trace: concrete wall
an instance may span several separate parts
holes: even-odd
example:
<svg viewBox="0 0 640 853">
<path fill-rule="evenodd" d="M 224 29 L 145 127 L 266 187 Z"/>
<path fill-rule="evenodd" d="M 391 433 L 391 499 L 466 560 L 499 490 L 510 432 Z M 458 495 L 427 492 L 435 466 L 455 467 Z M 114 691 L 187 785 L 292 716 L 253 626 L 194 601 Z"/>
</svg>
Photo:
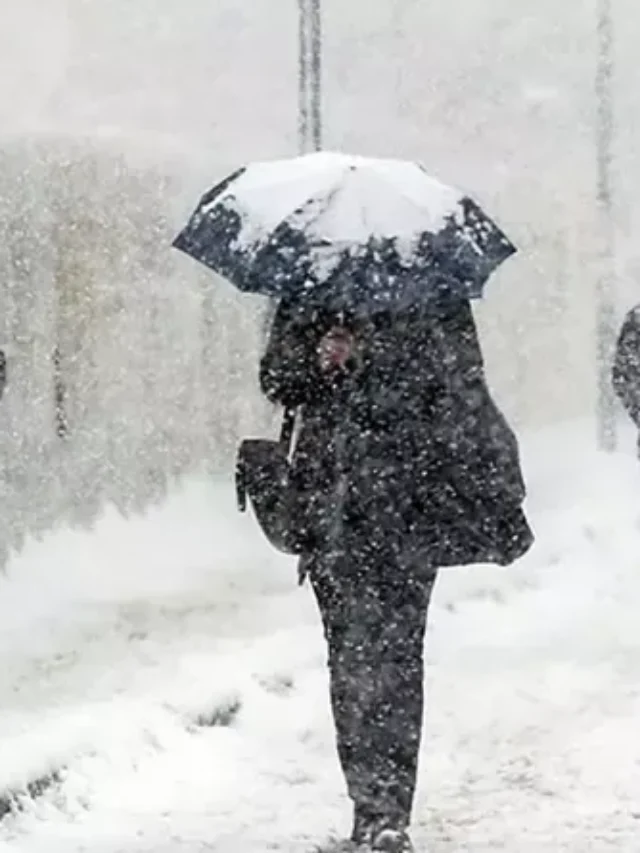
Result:
<svg viewBox="0 0 640 853">
<path fill-rule="evenodd" d="M 197 467 L 228 471 L 236 441 L 244 432 L 264 430 L 264 409 L 257 394 L 255 360 L 261 330 L 262 300 L 242 299 L 231 287 L 170 248 L 183 187 L 178 169 L 141 167 L 122 153 L 85 143 L 43 140 L 8 143 L 0 155 L 0 217 L 1 345 L 7 350 L 9 383 L 0 407 L 0 452 L 3 459 L 0 498 L 1 542 L 19 542 L 21 531 L 43 529 L 57 520 L 91 521 L 107 499 L 129 512 L 164 494 L 169 480 Z M 56 428 L 56 374 L 53 354 L 57 347 L 67 433 L 62 439 Z"/>
</svg>

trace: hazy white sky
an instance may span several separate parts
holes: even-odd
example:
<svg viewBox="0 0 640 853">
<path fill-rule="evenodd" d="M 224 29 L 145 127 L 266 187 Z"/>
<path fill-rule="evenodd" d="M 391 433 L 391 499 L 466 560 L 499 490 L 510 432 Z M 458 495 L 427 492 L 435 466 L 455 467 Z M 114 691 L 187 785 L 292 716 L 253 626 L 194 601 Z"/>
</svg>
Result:
<svg viewBox="0 0 640 853">
<path fill-rule="evenodd" d="M 416 0 L 323 0 L 325 73 L 324 106 L 326 146 L 355 152 L 419 158 L 441 177 L 477 193 L 517 223 L 539 229 L 552 217 L 578 218 L 593 205 L 595 170 L 594 146 L 596 19 L 595 0 L 491 0 L 449 0 L 442 4 Z M 6 0 L 0 0 L 0 123 L 5 131 L 52 130 L 72 134 L 103 134 L 142 138 L 153 148 L 202 149 L 225 169 L 248 159 L 291 154 L 297 147 L 297 0 Z M 615 5 L 617 212 L 621 242 L 634 247 L 640 220 L 636 213 L 635 186 L 640 177 L 640 70 L 636 58 L 640 19 L 635 0 L 617 0 Z"/>
<path fill-rule="evenodd" d="M 327 139 L 333 147 L 367 148 L 440 158 L 462 149 L 473 173 L 479 160 L 493 160 L 494 181 L 508 160 L 511 168 L 535 167 L 544 157 L 566 155 L 568 134 L 574 142 L 589 129 L 592 97 L 593 8 L 584 0 L 561 4 L 547 0 L 536 4 L 499 0 L 489 4 L 468 0 L 452 0 L 445 4 L 425 4 L 415 0 L 369 0 L 345 4 L 342 0 L 324 0 Z M 5 73 L 0 81 L 0 118 L 6 127 L 55 128 L 72 131 L 157 132 L 218 146 L 223 153 L 271 154 L 296 145 L 296 0 L 214 0 L 19 0 L 0 0 L 3 24 L 0 36 L 0 54 Z"/>
</svg>

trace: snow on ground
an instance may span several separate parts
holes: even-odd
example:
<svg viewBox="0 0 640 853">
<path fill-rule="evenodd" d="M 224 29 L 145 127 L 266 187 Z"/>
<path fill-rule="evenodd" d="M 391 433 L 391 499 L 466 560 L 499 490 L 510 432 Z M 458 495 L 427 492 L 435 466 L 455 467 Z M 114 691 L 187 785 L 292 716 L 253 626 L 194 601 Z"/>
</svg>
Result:
<svg viewBox="0 0 640 853">
<path fill-rule="evenodd" d="M 160 508 L 128 522 L 108 512 L 91 534 L 59 530 L 15 557 L 0 588 L 0 790 L 15 789 L 58 768 L 60 778 L 42 798 L 21 800 L 22 810 L 0 822 L 1 853 L 143 853 L 311 851 L 329 835 L 347 832 L 349 813 L 333 749 L 322 638 L 310 591 L 296 588 L 294 561 L 270 552 L 249 518 L 236 515 L 229 487 L 194 478 Z M 497 851 L 599 853 L 640 850 L 640 625 L 640 467 L 626 451 L 603 459 L 588 448 L 591 435 L 574 427 L 533 436 L 525 445 L 531 512 L 539 541 L 516 568 L 448 570 L 439 579 L 428 634 L 428 709 L 414 834 L 418 849 L 438 853 Z"/>
</svg>

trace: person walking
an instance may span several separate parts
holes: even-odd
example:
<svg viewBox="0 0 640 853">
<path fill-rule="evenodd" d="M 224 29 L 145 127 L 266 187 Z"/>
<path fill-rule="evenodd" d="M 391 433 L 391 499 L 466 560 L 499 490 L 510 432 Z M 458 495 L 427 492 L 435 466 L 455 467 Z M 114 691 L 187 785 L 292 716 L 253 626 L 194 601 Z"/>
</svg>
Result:
<svg viewBox="0 0 640 853">
<path fill-rule="evenodd" d="M 640 457 L 640 305 L 632 308 L 625 316 L 617 339 L 612 370 L 612 382 L 615 393 L 629 417 L 638 429 L 638 453 Z"/>
<path fill-rule="evenodd" d="M 353 806 L 353 825 L 348 847 L 403 853 L 412 849 L 409 833 L 416 782 L 424 703 L 424 640 L 428 609 L 438 572 L 442 567 L 479 563 L 511 564 L 528 550 L 534 539 L 522 507 L 525 496 L 517 440 L 487 388 L 481 351 L 469 300 L 450 297 L 428 305 L 355 317 L 296 299 L 283 299 L 278 305 L 260 368 L 261 389 L 270 401 L 298 411 L 301 425 L 290 464 L 290 484 L 295 497 L 292 513 L 300 548 L 299 575 L 309 580 L 316 598 L 328 647 L 331 701 L 339 759 Z"/>
</svg>

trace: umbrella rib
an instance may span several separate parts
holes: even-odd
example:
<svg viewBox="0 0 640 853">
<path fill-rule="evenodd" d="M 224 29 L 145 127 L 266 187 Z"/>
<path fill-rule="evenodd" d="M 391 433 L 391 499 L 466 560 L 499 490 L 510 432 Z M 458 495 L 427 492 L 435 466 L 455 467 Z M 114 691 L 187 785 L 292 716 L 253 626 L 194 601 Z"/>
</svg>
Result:
<svg viewBox="0 0 640 853">
<path fill-rule="evenodd" d="M 272 234 L 276 232 L 281 226 L 297 215 L 302 215 L 304 211 L 313 201 L 319 201 L 319 210 L 302 223 L 305 228 L 316 221 L 324 214 L 331 204 L 336 195 L 340 190 L 344 172 L 342 172 L 337 180 L 336 185 L 326 192 L 324 196 L 320 196 L 321 202 L 319 200 L 318 195 L 314 195 L 302 204 L 295 207 L 281 218 L 276 225 L 271 227 L 267 239 L 267 243 Z M 280 183 L 295 184 L 298 178 L 290 177 Z M 232 187 L 229 191 L 230 197 L 233 197 Z"/>
<path fill-rule="evenodd" d="M 339 183 L 328 191 L 326 195 L 322 198 L 319 201 L 315 198 L 308 201 L 300 208 L 296 209 L 281 221 L 280 225 L 287 221 L 290 216 L 303 215 L 305 208 L 308 208 L 313 201 L 318 201 L 318 203 L 318 209 L 307 219 L 302 221 L 302 225 L 304 229 L 315 223 L 328 210 L 336 196 L 339 192 L 341 187 Z"/>
</svg>

